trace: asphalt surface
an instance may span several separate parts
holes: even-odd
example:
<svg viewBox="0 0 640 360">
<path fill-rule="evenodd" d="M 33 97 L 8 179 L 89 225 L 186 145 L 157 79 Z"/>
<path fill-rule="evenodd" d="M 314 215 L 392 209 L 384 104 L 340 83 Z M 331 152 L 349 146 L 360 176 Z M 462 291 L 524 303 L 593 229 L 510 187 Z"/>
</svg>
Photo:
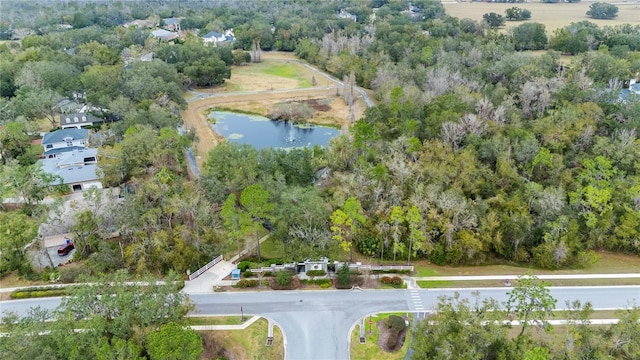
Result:
<svg viewBox="0 0 640 360">
<path fill-rule="evenodd" d="M 349 337 L 352 327 L 362 318 L 372 313 L 392 311 L 420 312 L 432 309 L 436 306 L 439 296 L 452 295 L 457 291 L 463 297 L 471 297 L 475 290 L 483 297 L 491 297 L 501 302 L 507 300 L 509 288 L 459 289 L 379 290 L 350 290 L 259 292 L 237 292 L 190 295 L 199 315 L 231 315 L 240 314 L 241 306 L 245 314 L 260 315 L 275 321 L 285 334 L 285 359 L 301 360 L 306 359 L 349 359 Z M 607 286 L 603 287 L 553 287 L 550 292 L 557 300 L 557 309 L 564 309 L 566 301 L 578 300 L 591 302 L 595 309 L 613 309 L 626 308 L 640 303 L 640 286 Z M 25 315 L 29 307 L 55 308 L 60 302 L 60 298 L 16 300 L 0 302 L 0 311 L 13 311 Z"/>
</svg>

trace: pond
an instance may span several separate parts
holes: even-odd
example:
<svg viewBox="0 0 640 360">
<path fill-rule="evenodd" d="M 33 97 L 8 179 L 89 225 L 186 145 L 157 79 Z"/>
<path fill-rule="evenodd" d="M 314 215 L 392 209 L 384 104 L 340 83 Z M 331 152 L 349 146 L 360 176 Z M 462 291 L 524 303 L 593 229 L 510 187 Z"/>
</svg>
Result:
<svg viewBox="0 0 640 360">
<path fill-rule="evenodd" d="M 331 139 L 339 135 L 340 131 L 334 128 L 316 125 L 297 124 L 287 121 L 276 121 L 260 116 L 221 111 L 212 111 L 208 117 L 215 119 L 215 124 L 210 125 L 213 130 L 224 137 L 230 142 L 251 145 L 257 149 L 270 148 L 283 148 L 312 147 L 316 145 L 326 146 Z"/>
</svg>

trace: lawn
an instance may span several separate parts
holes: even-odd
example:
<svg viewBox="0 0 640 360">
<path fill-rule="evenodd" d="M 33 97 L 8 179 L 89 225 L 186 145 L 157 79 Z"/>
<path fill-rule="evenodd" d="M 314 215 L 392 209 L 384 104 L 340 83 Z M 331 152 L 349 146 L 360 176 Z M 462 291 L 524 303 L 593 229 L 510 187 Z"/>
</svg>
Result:
<svg viewBox="0 0 640 360">
<path fill-rule="evenodd" d="M 284 59 L 266 59 L 260 63 L 254 63 L 242 66 L 233 66 L 231 78 L 225 83 L 227 91 L 260 91 L 305 88 L 312 87 L 311 80 L 314 75 L 319 80 L 319 75 L 314 73 L 310 70 L 297 62 Z"/>
<path fill-rule="evenodd" d="M 401 349 L 392 353 L 383 351 L 377 344 L 379 333 L 378 327 L 376 325 L 377 321 L 383 320 L 387 318 L 391 315 L 396 315 L 403 316 L 407 313 L 384 313 L 372 318 L 373 323 L 370 327 L 368 323 L 368 317 L 365 321 L 365 344 L 360 344 L 359 339 L 360 329 L 360 325 L 356 325 L 351 335 L 350 354 L 351 360 L 374 360 L 378 359 L 391 360 L 400 360 L 405 359 L 409 344 L 412 329 L 410 324 L 409 329 L 406 334 L 405 340 Z M 409 314 L 411 321 L 413 320 L 412 314 Z"/>
<path fill-rule="evenodd" d="M 424 280 L 415 281 L 420 288 L 464 288 L 487 287 L 503 287 L 504 283 L 503 280 L 474 280 L 452 281 L 434 280 L 436 281 Z M 633 285 L 640 285 L 640 279 L 636 278 L 634 279 L 575 279 L 553 280 L 543 280 L 554 286 L 610 286 Z"/>
<path fill-rule="evenodd" d="M 279 328 L 274 327 L 274 338 L 272 346 L 265 346 L 267 336 L 268 324 L 267 319 L 260 319 L 244 330 L 220 331 L 198 331 L 205 340 L 205 351 L 199 358 L 203 360 L 216 359 L 284 359 L 284 345 L 282 333 Z"/>
<path fill-rule="evenodd" d="M 240 325 L 243 323 L 240 316 L 208 316 L 206 317 L 196 316 L 185 317 L 187 325 L 193 325 L 191 326 L 200 325 Z M 251 315 L 246 315 L 245 319 L 251 318 Z"/>
<path fill-rule="evenodd" d="M 615 2 L 619 10 L 618 15 L 615 19 L 607 20 L 592 19 L 586 16 L 586 13 L 589 9 L 591 2 L 567 3 L 562 3 L 550 4 L 538 2 L 519 3 L 515 4 L 511 3 L 462 2 L 451 2 L 443 3 L 445 10 L 448 15 L 460 18 L 467 18 L 482 22 L 482 14 L 494 12 L 504 16 L 505 10 L 515 6 L 521 8 L 530 10 L 532 15 L 529 21 L 541 23 L 545 25 L 548 35 L 552 35 L 555 30 L 568 25 L 572 22 L 589 21 L 596 24 L 601 27 L 606 26 L 613 26 L 626 23 L 634 25 L 640 24 L 640 11 L 636 2 L 622 3 L 618 1 L 606 0 L 599 0 L 602 2 Z M 503 30 L 517 26 L 523 23 L 518 21 L 507 21 Z"/>
<path fill-rule="evenodd" d="M 414 262 L 415 272 L 414 276 L 418 277 L 435 276 L 453 276 L 476 275 L 521 275 L 530 272 L 537 274 L 579 274 L 620 273 L 635 273 L 640 272 L 640 257 L 628 255 L 603 252 L 599 252 L 599 260 L 593 265 L 587 268 L 555 270 L 545 270 L 528 267 L 511 265 L 462 266 L 458 267 L 433 265 L 425 261 Z M 636 283 L 639 281 L 635 279 Z"/>
</svg>

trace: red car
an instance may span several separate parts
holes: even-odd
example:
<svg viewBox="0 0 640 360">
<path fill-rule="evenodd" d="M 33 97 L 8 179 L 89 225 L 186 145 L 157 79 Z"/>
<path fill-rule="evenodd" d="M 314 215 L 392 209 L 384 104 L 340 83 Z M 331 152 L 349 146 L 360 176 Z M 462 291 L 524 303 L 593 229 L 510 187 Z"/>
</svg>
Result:
<svg viewBox="0 0 640 360">
<path fill-rule="evenodd" d="M 58 255 L 63 256 L 65 256 L 69 254 L 75 247 L 72 241 L 59 247 L 57 251 Z"/>
</svg>

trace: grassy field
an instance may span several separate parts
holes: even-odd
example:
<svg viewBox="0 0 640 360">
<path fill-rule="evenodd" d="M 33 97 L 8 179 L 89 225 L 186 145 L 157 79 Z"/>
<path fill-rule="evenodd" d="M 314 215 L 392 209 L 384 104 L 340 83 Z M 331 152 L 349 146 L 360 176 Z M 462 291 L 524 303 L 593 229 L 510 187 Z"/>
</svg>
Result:
<svg viewBox="0 0 640 360">
<path fill-rule="evenodd" d="M 225 91 L 265 91 L 289 89 L 304 88 L 312 87 L 311 80 L 315 74 L 317 80 L 319 76 L 299 63 L 285 59 L 268 59 L 260 63 L 232 67 L 231 78 L 225 83 Z"/>
<path fill-rule="evenodd" d="M 578 269 L 552 270 L 545 270 L 518 266 L 508 265 L 468 266 L 457 267 L 432 265 L 425 261 L 413 262 L 416 272 L 414 276 L 420 277 L 433 276 L 453 276 L 476 275 L 520 275 L 530 272 L 537 274 L 587 274 L 610 273 L 633 273 L 640 272 L 640 257 L 621 254 L 617 254 L 605 252 L 600 252 L 598 262 L 591 267 Z"/>
<path fill-rule="evenodd" d="M 385 319 L 394 314 L 396 315 L 403 316 L 407 313 L 387 313 L 383 314 L 378 314 L 377 317 L 372 317 L 373 325 L 369 327 L 367 318 L 365 322 L 365 344 L 360 344 L 359 339 L 360 329 L 360 325 L 356 325 L 351 335 L 350 354 L 350 358 L 353 360 L 400 360 L 405 359 L 408 348 L 412 329 L 411 324 L 406 334 L 404 343 L 401 349 L 392 353 L 383 351 L 377 344 L 379 335 L 379 331 L 377 326 L 377 322 Z M 412 315 L 410 314 L 410 318 L 412 319 Z M 371 328 L 371 334 L 369 331 Z"/>
<path fill-rule="evenodd" d="M 244 330 L 222 331 L 198 331 L 205 339 L 205 352 L 201 355 L 200 359 L 204 360 L 215 359 L 259 359 L 272 360 L 284 358 L 284 348 L 283 335 L 279 328 L 274 327 L 274 338 L 272 346 L 265 346 L 265 343 L 267 335 L 268 323 L 266 319 L 261 319 Z M 220 354 L 215 351 L 222 348 L 226 350 L 225 354 Z"/>
<path fill-rule="evenodd" d="M 420 288 L 464 288 L 487 287 L 501 287 L 505 285 L 502 280 L 495 280 L 445 281 L 441 280 L 433 281 L 425 280 L 427 281 L 416 281 Z M 633 285 L 640 285 L 640 279 L 577 279 L 555 280 L 544 280 L 554 286 L 610 286 Z"/>
<path fill-rule="evenodd" d="M 640 25 L 640 2 L 635 1 L 621 2 L 622 1 L 601 0 L 601 2 L 615 2 L 619 10 L 618 15 L 615 19 L 607 20 L 602 20 L 592 19 L 586 16 L 586 13 L 589 9 L 591 1 L 584 1 L 577 3 L 567 3 L 547 4 L 539 1 L 535 2 L 519 3 L 514 4 L 510 3 L 461 2 L 450 2 L 442 3 L 448 15 L 460 18 L 468 18 L 478 21 L 482 21 L 483 14 L 493 12 L 504 15 L 506 9 L 516 6 L 521 8 L 531 10 L 532 16 L 529 21 L 541 23 L 545 25 L 548 33 L 552 34 L 554 30 L 561 28 L 573 22 L 577 22 L 587 20 L 601 26 L 612 26 L 626 23 L 634 25 Z M 507 21 L 504 30 L 520 25 L 523 22 Z"/>
</svg>

